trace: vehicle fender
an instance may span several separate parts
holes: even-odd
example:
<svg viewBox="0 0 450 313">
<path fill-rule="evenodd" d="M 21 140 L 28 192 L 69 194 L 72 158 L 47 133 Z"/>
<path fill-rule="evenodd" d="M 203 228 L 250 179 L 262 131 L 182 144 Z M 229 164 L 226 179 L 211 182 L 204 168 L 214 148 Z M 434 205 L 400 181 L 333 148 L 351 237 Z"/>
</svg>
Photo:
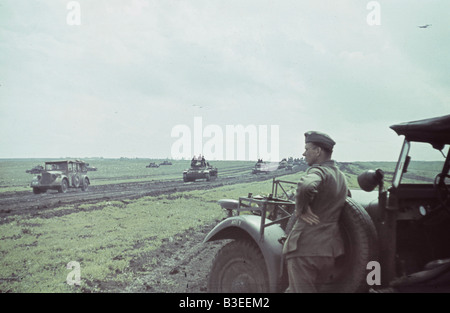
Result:
<svg viewBox="0 0 450 313">
<path fill-rule="evenodd" d="M 36 187 L 40 185 L 39 182 L 39 180 L 37 176 L 36 176 L 32 178 L 30 185 L 32 187 Z"/>
<path fill-rule="evenodd" d="M 260 234 L 261 217 L 254 215 L 240 215 L 227 218 L 213 228 L 204 239 L 204 243 L 217 240 L 230 239 L 251 239 L 257 244 L 264 257 L 268 273 L 270 292 L 279 292 L 280 281 L 282 273 L 282 251 L 283 245 L 281 240 L 286 234 L 279 224 L 274 224 L 265 228 L 263 238 Z"/>
<path fill-rule="evenodd" d="M 69 184 L 70 187 L 70 182 L 66 176 L 58 175 L 57 174 L 53 181 L 50 181 L 50 185 L 53 185 L 60 184 L 65 177 L 68 180 Z"/>
</svg>

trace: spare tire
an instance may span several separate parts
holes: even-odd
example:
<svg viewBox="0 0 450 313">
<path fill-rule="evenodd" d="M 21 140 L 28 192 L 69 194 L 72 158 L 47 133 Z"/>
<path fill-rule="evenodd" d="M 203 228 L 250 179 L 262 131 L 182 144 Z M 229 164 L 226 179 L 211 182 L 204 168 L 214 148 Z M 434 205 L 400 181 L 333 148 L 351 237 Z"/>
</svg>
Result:
<svg viewBox="0 0 450 313">
<path fill-rule="evenodd" d="M 73 177 L 72 175 L 72 185 L 77 188 L 80 186 L 80 179 L 78 175 L 74 175 Z"/>
<path fill-rule="evenodd" d="M 378 240 L 375 226 L 369 215 L 360 204 L 351 198 L 347 197 L 340 219 L 340 224 L 341 232 L 343 237 L 345 253 L 336 259 L 335 269 L 331 275 L 327 284 L 322 287 L 321 292 L 339 292 L 346 293 L 365 292 L 369 289 L 366 279 L 368 273 L 367 268 L 367 264 L 371 261 L 378 261 Z"/>
<path fill-rule="evenodd" d="M 365 292 L 369 289 L 366 279 L 368 273 L 367 268 L 367 264 L 371 261 L 377 261 L 378 253 L 378 240 L 375 226 L 369 215 L 361 205 L 351 198 L 347 196 L 340 218 L 339 224 L 344 243 L 345 254 L 336 259 L 335 269 L 331 274 L 327 283 L 319 290 L 320 292 L 345 293 Z M 289 234 L 296 220 L 294 213 L 289 220 L 285 230 L 286 234 Z"/>
</svg>

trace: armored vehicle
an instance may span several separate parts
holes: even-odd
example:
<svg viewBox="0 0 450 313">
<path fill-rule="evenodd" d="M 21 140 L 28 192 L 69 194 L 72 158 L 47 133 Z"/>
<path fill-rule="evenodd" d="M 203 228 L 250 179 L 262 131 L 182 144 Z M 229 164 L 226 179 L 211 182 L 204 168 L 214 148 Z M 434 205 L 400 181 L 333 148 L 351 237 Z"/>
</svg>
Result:
<svg viewBox="0 0 450 313">
<path fill-rule="evenodd" d="M 302 165 L 306 164 L 306 163 L 303 158 L 299 159 L 301 158 L 295 158 L 293 162 L 294 167 L 296 165 Z"/>
<path fill-rule="evenodd" d="M 283 159 L 279 162 L 278 169 L 285 169 L 287 167 L 288 163 L 285 158 Z"/>
<path fill-rule="evenodd" d="M 45 162 L 45 167 L 41 174 L 33 178 L 31 185 L 35 194 L 43 193 L 50 189 L 58 190 L 61 193 L 66 193 L 69 188 L 81 188 L 82 191 L 87 191 L 90 181 L 87 175 L 87 167 L 85 162 L 78 160 L 64 160 L 60 161 L 53 161 Z"/>
<path fill-rule="evenodd" d="M 26 170 L 26 173 L 35 174 L 39 174 L 43 172 L 44 171 L 44 167 L 42 165 L 38 165 L 34 167 L 30 170 Z"/>
<path fill-rule="evenodd" d="M 267 174 L 270 170 L 269 165 L 261 160 L 257 162 L 252 170 L 252 174 L 256 174 L 263 173 Z"/>
<path fill-rule="evenodd" d="M 218 169 L 212 166 L 207 162 L 203 159 L 204 160 L 191 160 L 191 167 L 188 169 L 183 171 L 183 181 L 186 182 L 194 181 L 198 179 L 206 179 L 206 181 L 217 178 L 218 174 Z"/>
<path fill-rule="evenodd" d="M 171 162 L 167 160 L 164 161 L 158 165 L 172 165 L 172 162 Z"/>
<path fill-rule="evenodd" d="M 145 167 L 148 168 L 157 168 L 161 165 L 156 164 L 155 162 L 151 162 L 150 164 Z"/>
<path fill-rule="evenodd" d="M 89 163 L 86 163 L 87 172 L 88 171 L 97 171 L 97 168 L 93 166 L 90 166 Z"/>
<path fill-rule="evenodd" d="M 385 189 L 384 171 L 380 169 L 366 171 L 357 176 L 361 190 L 350 190 L 339 221 L 344 240 L 345 254 L 336 259 L 335 269 L 320 292 L 414 292 L 450 292 L 450 189 L 448 181 L 450 164 L 450 149 L 444 150 L 450 143 L 450 115 L 399 124 L 390 127 L 399 135 L 404 136 L 403 146 L 391 181 Z M 282 251 L 283 244 L 295 221 L 295 202 L 290 199 L 287 186 L 294 186 L 298 183 L 273 180 L 272 193 L 267 197 L 254 197 L 250 194 L 237 200 L 223 199 L 218 202 L 228 213 L 228 217 L 217 225 L 206 237 L 204 242 L 227 239 L 232 241 L 223 246 L 214 259 L 208 281 L 208 291 L 213 292 L 284 292 L 288 282 Z M 405 179 L 411 159 L 410 147 L 421 143 L 427 143 L 443 155 L 442 167 L 437 169 L 429 183 L 408 183 Z"/>
</svg>

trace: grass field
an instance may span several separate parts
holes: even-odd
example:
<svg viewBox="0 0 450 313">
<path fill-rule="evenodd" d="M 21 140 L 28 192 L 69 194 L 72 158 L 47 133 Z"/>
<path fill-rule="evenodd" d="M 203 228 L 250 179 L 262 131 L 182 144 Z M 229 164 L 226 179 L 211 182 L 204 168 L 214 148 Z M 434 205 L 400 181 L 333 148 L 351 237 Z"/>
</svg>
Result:
<svg viewBox="0 0 450 313">
<path fill-rule="evenodd" d="M 0 292 L 101 292 L 96 282 L 103 281 L 112 281 L 126 284 L 136 278 L 136 273 L 130 270 L 129 265 L 133 259 L 145 257 L 148 252 L 158 248 L 163 242 L 188 229 L 194 229 L 200 225 L 219 221 L 226 215 L 216 203 L 218 199 L 227 198 L 236 199 L 249 193 L 267 195 L 271 190 L 271 180 L 226 186 L 210 190 L 201 190 L 122 201 L 106 201 L 90 204 L 78 204 L 75 213 L 50 218 L 26 216 L 13 217 L 10 222 L 0 225 Z M 85 161 L 98 168 L 98 172 L 90 172 L 93 184 L 106 184 L 127 181 L 181 178 L 181 171 L 189 166 L 189 161 L 175 161 L 174 165 L 155 168 L 144 168 L 148 163 L 156 160 L 132 159 L 98 159 Z M 31 175 L 24 172 L 38 164 L 43 164 L 43 160 L 24 160 L 0 160 L 0 189 L 4 191 L 11 190 L 31 190 L 28 186 Z M 351 188 L 357 188 L 356 173 L 369 168 L 373 169 L 381 167 L 388 171 L 394 171 L 395 163 L 371 163 L 346 164 L 349 171 L 346 175 Z M 66 277 L 70 271 L 65 266 L 73 260 L 81 264 L 82 287 L 71 286 L 66 283 Z M 440 166 L 435 161 L 424 163 L 412 163 L 410 174 L 418 176 L 428 176 Z M 233 162 L 217 161 L 212 164 L 219 167 L 219 173 L 230 171 L 234 168 L 252 166 L 253 162 Z M 303 172 L 285 176 L 283 180 L 298 181 Z M 157 266 L 155 260 L 148 260 L 146 267 L 141 274 Z M 50 210 L 72 210 L 75 205 L 70 207 L 59 207 Z"/>
</svg>

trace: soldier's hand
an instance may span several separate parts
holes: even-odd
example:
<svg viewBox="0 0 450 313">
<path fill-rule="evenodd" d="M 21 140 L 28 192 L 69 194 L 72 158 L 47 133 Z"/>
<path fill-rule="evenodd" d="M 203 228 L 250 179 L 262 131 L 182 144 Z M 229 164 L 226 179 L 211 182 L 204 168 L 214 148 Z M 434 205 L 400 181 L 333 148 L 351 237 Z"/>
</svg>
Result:
<svg viewBox="0 0 450 313">
<path fill-rule="evenodd" d="M 310 207 L 311 206 L 308 206 L 305 213 L 300 214 L 300 218 L 306 222 L 311 225 L 315 225 L 319 224 L 319 217 L 313 213 Z"/>
</svg>

